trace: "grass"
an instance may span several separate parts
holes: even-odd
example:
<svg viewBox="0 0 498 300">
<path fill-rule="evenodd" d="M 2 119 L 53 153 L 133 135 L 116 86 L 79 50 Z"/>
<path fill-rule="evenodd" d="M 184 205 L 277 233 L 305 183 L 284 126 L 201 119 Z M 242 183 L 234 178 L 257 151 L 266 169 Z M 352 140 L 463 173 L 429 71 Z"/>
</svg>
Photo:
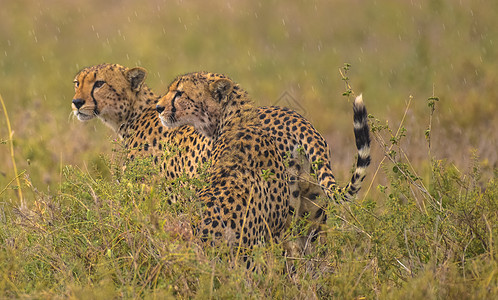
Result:
<svg viewBox="0 0 498 300">
<path fill-rule="evenodd" d="M 224 249 L 201 249 L 189 226 L 198 219 L 201 206 L 185 189 L 171 189 L 181 200 L 176 204 L 167 204 L 169 195 L 156 177 L 135 180 L 153 171 L 150 160 L 136 161 L 122 172 L 119 156 L 102 158 L 107 173 L 93 173 L 71 166 L 63 167 L 60 191 L 52 195 L 38 192 L 32 186 L 30 191 L 37 195 L 30 209 L 11 208 L 3 210 L 1 234 L 0 292 L 7 297 L 60 297 L 93 298 L 122 297 L 127 298 L 148 297 L 249 298 L 329 298 L 423 298 L 489 298 L 498 293 L 498 281 L 495 240 L 498 220 L 498 171 L 491 180 L 483 180 L 477 159 L 471 172 L 463 173 L 450 164 L 434 158 L 431 168 L 431 181 L 427 189 L 408 162 L 389 151 L 386 155 L 393 161 L 382 165 L 390 185 L 377 187 L 386 200 L 381 203 L 368 199 L 342 205 L 329 204 L 326 241 L 308 255 L 287 260 L 283 257 L 281 244 L 270 244 L 256 248 L 252 254 L 259 272 L 247 272 L 237 258 L 238 253 Z M 384 134 L 390 136 L 388 129 L 373 126 L 377 139 Z M 396 138 L 390 141 L 398 153 L 404 152 Z"/>
<path fill-rule="evenodd" d="M 494 13 L 498 8 L 494 1 L 333 1 L 261 2 L 239 1 L 231 6 L 212 1 L 181 3 L 124 1 L 118 6 L 112 2 L 89 1 L 75 4 L 51 0 L 42 5 L 24 1 L 4 1 L 0 15 L 0 92 L 4 102 L 0 131 L 0 296 L 14 298 L 107 298 L 111 297 L 284 298 L 491 298 L 498 293 L 497 238 L 497 108 L 496 95 L 498 27 Z M 146 160 L 123 173 L 119 151 L 112 151 L 115 136 L 99 122 L 79 123 L 70 116 L 73 76 L 82 67 L 103 62 L 118 63 L 129 67 L 139 65 L 149 70 L 147 84 L 160 94 L 177 74 L 200 70 L 224 72 L 246 88 L 259 105 L 270 105 L 286 94 L 327 139 L 332 150 L 335 175 L 343 184 L 349 177 L 354 150 L 350 104 L 341 95 L 345 88 L 339 72 L 345 61 L 353 65 L 347 73 L 355 92 L 362 92 L 368 111 L 372 114 L 373 162 L 357 203 L 328 207 L 327 243 L 308 256 L 285 261 L 279 244 L 261 247 L 252 254 L 262 272 L 248 273 L 236 262 L 234 253 L 199 248 L 187 229 L 202 208 L 193 200 L 191 187 L 202 182 L 180 177 L 170 189 L 185 201 L 168 206 L 162 182 L 139 182 L 135 179 L 151 169 Z M 20 206 L 19 192 L 26 206 Z"/>
<path fill-rule="evenodd" d="M 0 103 L 1 103 L 5 118 L 9 135 L 10 156 L 17 185 L 17 195 L 18 199 L 17 206 L 24 206 L 24 202 L 23 199 L 21 186 L 19 178 L 22 175 L 18 173 L 15 159 L 15 155 L 13 143 L 13 133 L 8 115 L 3 98 L 2 98 L 0 94 Z M 10 183 L 4 188 L 2 192 L 9 187 Z"/>
</svg>

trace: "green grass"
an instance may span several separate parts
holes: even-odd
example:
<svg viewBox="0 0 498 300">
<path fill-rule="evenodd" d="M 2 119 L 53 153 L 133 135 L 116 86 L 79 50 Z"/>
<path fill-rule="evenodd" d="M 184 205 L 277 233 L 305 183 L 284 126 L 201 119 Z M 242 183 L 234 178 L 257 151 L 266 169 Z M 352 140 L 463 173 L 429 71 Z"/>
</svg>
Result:
<svg viewBox="0 0 498 300">
<path fill-rule="evenodd" d="M 5 103 L 0 119 L 0 293 L 5 297 L 72 297 L 81 298 L 108 297 L 288 298 L 332 297 L 339 298 L 491 298 L 498 293 L 497 239 L 497 103 L 498 25 L 495 16 L 498 6 L 494 1 L 294 1 L 238 1 L 229 5 L 212 1 L 180 3 L 123 1 L 119 3 L 92 1 L 77 3 L 52 0 L 38 4 L 31 1 L 3 1 L 0 16 L 0 93 Z M 374 127 L 373 162 L 357 203 L 328 207 L 327 244 L 309 256 L 288 262 L 281 257 L 279 244 L 262 247 L 252 254 L 262 272 L 246 273 L 229 254 L 200 249 L 187 229 L 202 207 L 192 199 L 190 186 L 200 183 L 181 178 L 171 187 L 185 202 L 168 206 L 162 182 L 137 182 L 150 167 L 146 161 L 122 173 L 119 152 L 112 152 L 115 135 L 98 121 L 80 123 L 70 115 L 74 76 L 80 68 L 104 62 L 148 68 L 147 84 L 160 94 L 177 74 L 200 70 L 226 73 L 245 88 L 259 105 L 274 104 L 286 91 L 304 109 L 303 113 L 331 144 L 334 173 L 342 184 L 348 180 L 354 153 L 351 104 L 341 95 L 346 89 L 338 71 L 346 62 L 352 65 L 347 75 L 355 93 L 362 93 Z M 18 209 L 20 190 L 27 207 Z M 291 276 L 285 271 L 292 263 L 297 271 Z M 427 106 L 436 95 L 435 112 Z M 8 112 L 11 130 L 3 113 Z"/>
<path fill-rule="evenodd" d="M 73 166 L 63 167 L 61 189 L 52 195 L 38 192 L 32 187 L 23 190 L 35 193 L 36 199 L 28 210 L 4 206 L 0 231 L 0 274 L 0 293 L 7 297 L 74 297 L 78 298 L 137 297 L 262 298 L 312 297 L 359 298 L 489 298 L 498 294 L 497 252 L 495 238 L 498 234 L 498 172 L 489 180 L 483 180 L 477 159 L 470 173 L 462 173 L 449 163 L 433 159 L 430 184 L 427 188 L 406 161 L 393 155 L 393 162 L 383 164 L 390 185 L 377 187 L 384 198 L 381 203 L 368 199 L 341 205 L 329 204 L 326 241 L 308 255 L 287 260 L 283 257 L 281 244 L 269 243 L 254 250 L 251 254 L 257 266 L 258 272 L 247 272 L 233 251 L 226 249 L 201 249 L 189 226 L 198 220 L 202 207 L 188 189 L 203 182 L 183 180 L 165 184 L 158 178 L 143 175 L 155 171 L 148 160 L 136 161 L 123 172 L 119 154 L 114 158 L 102 157 L 102 165 L 107 171 L 85 171 Z M 181 199 L 178 203 L 168 204 L 169 193 L 164 190 L 166 184 Z M 403 151 L 393 139 L 394 150 Z M 377 136 L 387 133 L 375 127 Z M 175 185 L 185 187 L 176 190 Z"/>
</svg>

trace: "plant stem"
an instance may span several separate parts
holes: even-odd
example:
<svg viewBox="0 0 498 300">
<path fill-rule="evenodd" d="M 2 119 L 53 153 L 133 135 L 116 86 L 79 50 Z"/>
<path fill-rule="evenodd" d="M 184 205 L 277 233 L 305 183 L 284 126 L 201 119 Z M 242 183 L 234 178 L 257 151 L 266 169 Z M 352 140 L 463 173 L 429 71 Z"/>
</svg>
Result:
<svg viewBox="0 0 498 300">
<path fill-rule="evenodd" d="M 22 191 L 15 160 L 13 141 L 13 133 L 5 104 L 1 95 L 0 96 L 0 102 L 2 106 L 6 120 L 8 133 L 9 134 L 10 150 L 10 154 L 12 163 L 14 170 L 14 175 L 16 180 L 17 186 L 17 195 L 19 202 L 19 206 L 22 207 L 24 206 Z"/>
</svg>

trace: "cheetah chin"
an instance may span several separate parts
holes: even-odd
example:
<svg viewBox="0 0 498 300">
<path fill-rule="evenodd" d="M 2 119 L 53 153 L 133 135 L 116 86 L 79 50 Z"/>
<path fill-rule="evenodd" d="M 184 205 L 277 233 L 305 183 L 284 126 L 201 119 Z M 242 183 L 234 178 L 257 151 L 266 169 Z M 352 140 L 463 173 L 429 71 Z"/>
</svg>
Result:
<svg viewBox="0 0 498 300">
<path fill-rule="evenodd" d="M 79 121 L 87 121 L 92 119 L 96 116 L 93 114 L 86 114 L 79 111 L 74 111 L 74 115 L 77 117 Z"/>
<path fill-rule="evenodd" d="M 164 118 L 161 115 L 160 118 L 162 125 L 169 129 L 170 129 L 174 128 L 178 126 L 178 124 L 177 122 L 173 122 L 172 120 Z"/>
</svg>

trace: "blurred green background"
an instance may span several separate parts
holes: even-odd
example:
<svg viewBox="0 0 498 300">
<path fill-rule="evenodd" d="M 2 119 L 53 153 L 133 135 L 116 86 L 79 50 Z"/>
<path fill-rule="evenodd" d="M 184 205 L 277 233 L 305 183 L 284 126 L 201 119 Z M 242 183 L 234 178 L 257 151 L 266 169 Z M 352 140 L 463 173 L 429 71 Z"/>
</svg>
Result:
<svg viewBox="0 0 498 300">
<path fill-rule="evenodd" d="M 351 103 L 341 94 L 346 90 L 338 70 L 346 63 L 353 65 L 349 75 L 354 91 L 363 94 L 369 113 L 397 128 L 412 95 L 404 125 L 408 131 L 404 144 L 408 157 L 415 167 L 425 168 L 429 162 L 423 134 L 429 123 L 428 97 L 434 95 L 440 98 L 433 123 L 433 155 L 441 159 L 448 159 L 460 168 L 468 169 L 472 148 L 477 150 L 484 171 L 497 166 L 497 141 L 498 49 L 498 1 L 471 0 L 375 1 L 348 0 L 326 1 L 191 1 L 44 1 L 2 0 L 0 14 L 0 93 L 5 101 L 14 133 L 15 157 L 19 170 L 25 170 L 37 189 L 45 192 L 58 188 L 61 165 L 71 164 L 90 169 L 99 164 L 99 154 L 110 152 L 115 134 L 97 120 L 81 123 L 71 116 L 74 74 L 83 67 L 105 62 L 144 67 L 150 72 L 146 82 L 159 95 L 176 75 L 192 71 L 204 70 L 225 73 L 248 90 L 258 105 L 290 104 L 308 118 L 327 139 L 332 150 L 334 169 L 340 182 L 347 181 L 354 155 Z M 3 111 L 0 116 L 0 170 L 0 189 L 4 188 L 14 177 L 7 141 L 9 136 Z M 367 183 L 382 157 L 378 145 L 373 143 L 374 160 Z M 3 193 L 1 197 L 13 197 L 13 193 Z M 382 174 L 376 178 L 382 182 Z"/>
</svg>

